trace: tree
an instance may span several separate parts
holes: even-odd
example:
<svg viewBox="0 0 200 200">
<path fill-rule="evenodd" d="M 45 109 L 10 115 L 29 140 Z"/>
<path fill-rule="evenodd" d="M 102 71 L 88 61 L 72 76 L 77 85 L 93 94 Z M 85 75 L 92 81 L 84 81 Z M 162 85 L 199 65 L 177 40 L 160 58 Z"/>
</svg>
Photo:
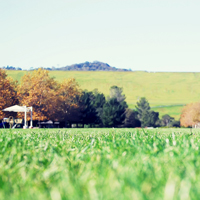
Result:
<svg viewBox="0 0 200 200">
<path fill-rule="evenodd" d="M 141 125 L 140 121 L 137 119 L 137 112 L 127 108 L 125 112 L 125 118 L 123 122 L 123 126 L 126 127 L 130 127 L 128 128 L 133 127 L 140 127 Z"/>
<path fill-rule="evenodd" d="M 144 118 L 144 113 L 148 113 L 149 110 L 150 112 L 150 106 L 148 102 L 145 97 L 144 97 L 140 98 L 140 100 L 136 103 L 137 105 L 136 104 L 136 109 L 138 113 L 138 118 L 141 122 L 142 118 Z"/>
<path fill-rule="evenodd" d="M 141 121 L 140 119 L 141 123 L 141 127 L 155 127 L 157 126 L 157 122 L 159 119 L 159 113 L 157 112 L 146 110 L 142 112 Z"/>
<path fill-rule="evenodd" d="M 102 124 L 100 116 L 101 116 L 104 103 L 105 103 L 105 97 L 101 92 L 100 94 L 96 88 L 94 91 L 86 91 L 88 90 L 82 91 L 81 95 L 79 95 L 76 102 L 77 102 L 77 106 L 75 107 L 71 107 L 67 113 L 67 120 L 70 124 L 74 123 L 78 124 L 78 123 L 83 125 L 84 127 L 84 124 L 89 124 L 90 126 L 93 124 Z"/>
<path fill-rule="evenodd" d="M 104 105 L 106 101 L 105 97 L 103 93 L 99 93 L 99 92 L 96 88 L 93 92 L 94 96 L 92 103 L 96 111 L 96 123 L 100 125 L 102 125 L 101 116 L 102 116 L 103 108 Z"/>
<path fill-rule="evenodd" d="M 56 120 L 65 121 L 71 114 L 68 112 L 71 111 L 73 107 L 77 107 L 77 96 L 81 95 L 80 89 L 75 79 L 66 79 L 61 83 L 56 82 L 54 79 L 49 76 L 48 70 L 38 69 L 22 77 L 21 83 L 18 89 L 20 98 L 20 105 L 33 106 L 33 120 L 41 120 L 41 121 L 50 119 L 56 121 Z"/>
<path fill-rule="evenodd" d="M 105 127 L 116 127 L 121 126 L 125 118 L 125 113 L 127 106 L 124 106 L 123 101 L 122 103 L 118 102 L 116 98 L 111 98 L 104 104 L 101 118 L 102 122 Z"/>
<path fill-rule="evenodd" d="M 92 93 L 94 92 L 83 91 L 80 101 L 81 111 L 81 119 L 83 120 L 81 120 L 83 124 L 95 124 L 95 123 L 97 119 L 97 113 L 95 107 L 94 108 L 93 102 L 95 98 L 94 94 Z"/>
<path fill-rule="evenodd" d="M 39 69 L 38 70 L 34 70 L 33 72 L 23 76 L 21 82 L 21 83 L 18 88 L 18 90 L 20 98 L 20 104 L 23 105 L 29 106 L 33 106 L 33 120 L 43 120 L 52 119 L 55 114 L 56 110 L 57 94 L 56 92 L 59 88 L 57 83 L 54 79 L 54 78 L 49 77 L 48 70 Z"/>
<path fill-rule="evenodd" d="M 18 103 L 18 101 L 16 89 L 17 82 L 12 81 L 11 79 L 7 78 L 7 75 L 5 71 L 6 70 L 0 69 L 0 119 L 1 119 L 6 116 L 6 113 L 5 113 L 1 111 L 7 107 L 12 106 Z"/>
<path fill-rule="evenodd" d="M 170 123 L 170 127 L 180 127 L 180 121 L 175 120 Z"/>
<path fill-rule="evenodd" d="M 81 91 L 78 84 L 73 77 L 70 79 L 65 79 L 62 83 L 58 85 L 58 88 L 56 92 L 55 90 L 57 98 L 56 99 L 56 108 L 55 119 L 60 120 L 66 121 L 67 119 L 69 122 L 70 118 L 74 118 L 73 114 L 71 114 L 75 112 L 75 109 L 77 114 L 78 108 L 78 101 L 81 95 Z"/>
<path fill-rule="evenodd" d="M 125 101 L 126 98 L 125 95 L 122 94 L 123 90 L 124 89 L 117 86 L 112 86 L 110 89 L 110 96 L 108 98 L 112 99 L 110 98 L 116 98 L 119 103 L 120 101 L 120 103 Z"/>
<path fill-rule="evenodd" d="M 162 126 L 167 126 L 167 127 L 171 126 L 171 124 L 174 120 L 175 119 L 167 114 L 166 114 L 162 116 L 161 123 Z"/>
<path fill-rule="evenodd" d="M 64 119 L 65 123 L 69 123 L 69 127 L 73 126 L 71 125 L 73 124 L 77 124 L 77 126 L 78 128 L 78 124 L 81 123 L 82 123 L 82 118 L 81 107 L 80 109 L 79 105 L 77 106 L 73 106 L 69 108 L 68 108 L 65 119 L 65 121 Z"/>
<path fill-rule="evenodd" d="M 194 103 L 191 103 L 186 105 L 182 110 L 180 121 L 181 126 L 187 127 L 191 127 L 197 123 L 200 122 L 200 103 L 198 102 Z"/>
<path fill-rule="evenodd" d="M 112 86 L 110 89 L 110 96 L 108 96 L 106 104 L 104 101 L 104 103 L 100 118 L 102 122 L 103 125 L 107 127 L 115 127 L 120 126 L 122 125 L 125 118 L 125 112 L 127 107 L 128 107 L 126 102 L 125 99 L 126 99 L 125 95 L 122 94 L 123 90 L 124 89 L 117 86 Z"/>
<path fill-rule="evenodd" d="M 136 107 L 138 114 L 137 116 L 141 123 L 141 127 L 147 127 L 151 126 L 154 127 L 159 126 L 158 121 L 159 123 L 159 113 L 157 112 L 152 111 L 148 102 L 146 98 L 144 97 L 143 97 L 135 104 L 137 104 Z"/>
</svg>

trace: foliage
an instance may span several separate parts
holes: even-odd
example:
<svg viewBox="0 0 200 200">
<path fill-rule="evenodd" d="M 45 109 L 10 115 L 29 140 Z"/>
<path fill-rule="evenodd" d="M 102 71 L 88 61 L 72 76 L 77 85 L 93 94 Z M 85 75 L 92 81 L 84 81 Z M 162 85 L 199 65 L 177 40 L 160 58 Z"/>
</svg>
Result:
<svg viewBox="0 0 200 200">
<path fill-rule="evenodd" d="M 96 112 L 96 123 L 100 124 L 101 125 L 102 125 L 101 116 L 102 116 L 103 108 L 104 105 L 106 101 L 104 94 L 99 92 L 96 88 L 93 92 L 94 98 L 92 103 L 94 108 L 95 108 Z"/>
<path fill-rule="evenodd" d="M 159 113 L 157 112 L 146 110 L 142 112 L 141 118 L 140 122 L 141 120 L 141 127 L 157 127 L 158 125 L 157 123 L 159 119 Z"/>
<path fill-rule="evenodd" d="M 142 97 L 136 104 L 136 109 L 138 114 L 138 118 L 141 122 L 144 117 L 145 119 L 144 113 L 147 114 L 148 114 L 148 111 L 150 111 L 150 107 L 149 103 L 145 97 Z"/>
<path fill-rule="evenodd" d="M 18 102 L 17 94 L 15 88 L 16 90 L 16 85 L 17 83 L 13 81 L 9 78 L 8 78 L 6 73 L 5 70 L 0 69 L 0 119 L 1 119 L 6 116 L 6 113 L 1 110 L 5 109 L 7 107 L 12 106 Z"/>
<path fill-rule="evenodd" d="M 72 106 L 69 108 L 68 109 L 65 116 L 65 126 L 66 128 L 68 123 L 70 128 L 71 126 L 72 128 L 72 124 L 75 124 L 82 123 L 82 117 L 81 108 L 79 104 L 77 105 L 79 106 Z"/>
<path fill-rule="evenodd" d="M 141 125 L 140 121 L 138 120 L 137 115 L 138 113 L 137 112 L 132 110 L 128 108 L 127 108 L 125 112 L 125 118 L 123 122 L 123 127 L 129 127 L 127 128 L 136 127 L 140 127 Z"/>
<path fill-rule="evenodd" d="M 123 90 L 124 89 L 117 86 L 113 86 L 111 87 L 110 88 L 110 94 L 108 98 L 116 98 L 118 102 L 122 103 L 123 102 L 124 102 L 126 98 L 124 94 L 122 94 Z"/>
<path fill-rule="evenodd" d="M 127 106 L 122 103 L 124 102 L 118 102 L 116 98 L 112 98 L 108 100 L 106 100 L 108 101 L 104 104 L 101 118 L 102 122 L 105 127 L 116 127 L 121 126 L 125 118 L 125 113 Z"/>
<path fill-rule="evenodd" d="M 72 200 L 77 199 L 119 199 L 127 200 L 132 199 L 152 199 L 156 200 L 165 199 L 199 199 L 200 193 L 199 189 L 200 181 L 200 173 L 199 169 L 200 157 L 200 150 L 199 146 L 200 136 L 199 130 L 194 130 L 192 135 L 189 129 L 154 129 L 150 130 L 132 129 L 77 129 L 43 130 L 39 129 L 37 130 L 0 130 L 0 141 L 1 161 L 0 172 L 1 182 L 0 186 L 1 200 L 16 199 L 14 200 L 28 199 L 40 199 L 44 200 L 57 199 L 59 200 L 64 199 Z"/>
<path fill-rule="evenodd" d="M 81 122 L 84 124 L 94 124 L 96 122 L 97 118 L 97 113 L 95 108 L 93 104 L 93 102 L 95 98 L 93 92 L 83 91 L 82 94 L 80 102 L 81 108 Z"/>
<path fill-rule="evenodd" d="M 159 119 L 159 114 L 160 113 L 149 110 L 151 109 L 149 103 L 145 97 L 143 97 L 135 104 L 137 104 L 136 109 L 138 114 L 137 115 L 137 116 L 141 123 L 141 127 L 155 127 L 157 126 L 157 122 Z"/>
<path fill-rule="evenodd" d="M 73 110 L 77 112 L 76 115 L 79 116 L 79 120 L 78 118 L 77 121 L 78 123 L 82 123 L 83 125 L 86 124 L 92 125 L 97 124 L 102 125 L 101 118 L 100 118 L 102 114 L 103 106 L 106 100 L 104 94 L 98 92 L 98 90 L 90 91 L 85 91 L 87 90 L 83 91 L 78 101 L 78 108 Z M 70 117 L 69 120 L 70 121 L 71 121 Z"/>
<path fill-rule="evenodd" d="M 181 116 L 180 121 L 181 126 L 188 127 L 190 127 L 198 122 L 200 122 L 200 103 L 198 102 L 194 103 L 187 104 L 184 108 L 183 108 Z"/>
<path fill-rule="evenodd" d="M 75 79 L 71 79 L 65 80 L 61 83 L 56 82 L 54 79 L 49 76 L 49 72 L 47 70 L 39 69 L 34 71 L 23 76 L 21 83 L 18 88 L 18 91 L 20 99 L 20 105 L 33 106 L 33 120 L 41 120 L 41 121 L 49 119 L 54 120 L 65 120 L 68 114 L 67 111 L 78 105 L 76 101 L 77 97 L 81 94 L 79 87 Z"/>
<path fill-rule="evenodd" d="M 165 115 L 163 115 L 161 121 L 161 125 L 165 127 L 169 127 L 174 120 L 175 119 L 167 114 Z"/>
<path fill-rule="evenodd" d="M 176 127 L 176 128 L 180 127 L 180 121 L 176 120 L 175 120 L 171 122 L 170 126 L 172 127 Z"/>
<path fill-rule="evenodd" d="M 23 105 L 29 106 L 33 106 L 33 120 L 41 120 L 51 119 L 51 117 L 55 115 L 56 105 L 57 96 L 55 92 L 58 88 L 58 84 L 57 83 L 54 79 L 49 76 L 48 71 L 40 69 L 33 71 L 33 73 L 29 73 L 26 75 L 24 75 L 18 89 L 20 100 L 20 104 Z"/>
<path fill-rule="evenodd" d="M 155 127 L 160 126 L 159 121 L 160 121 L 159 118 L 159 113 L 154 111 L 150 110 L 151 109 L 149 103 L 145 97 L 142 97 L 137 103 L 136 110 L 137 108 L 137 114 L 138 112 L 137 116 L 141 123 L 141 127 Z"/>
<path fill-rule="evenodd" d="M 117 127 L 123 124 L 124 119 L 125 121 L 126 113 L 125 115 L 126 108 L 128 108 L 127 104 L 125 100 L 125 95 L 122 94 L 123 90 L 123 89 L 117 86 L 112 86 L 110 89 L 110 96 L 108 96 L 106 103 L 103 105 L 102 114 L 100 117 L 103 125 L 106 127 Z"/>
<path fill-rule="evenodd" d="M 58 90 L 56 91 L 55 92 L 57 96 L 56 103 L 56 114 L 55 119 L 60 120 L 64 120 L 64 121 L 70 118 L 73 110 L 73 112 L 74 112 L 78 110 L 78 100 L 81 95 L 81 91 L 78 84 L 77 83 L 74 78 L 69 78 L 71 79 L 66 79 L 60 84 L 58 84 Z"/>
</svg>

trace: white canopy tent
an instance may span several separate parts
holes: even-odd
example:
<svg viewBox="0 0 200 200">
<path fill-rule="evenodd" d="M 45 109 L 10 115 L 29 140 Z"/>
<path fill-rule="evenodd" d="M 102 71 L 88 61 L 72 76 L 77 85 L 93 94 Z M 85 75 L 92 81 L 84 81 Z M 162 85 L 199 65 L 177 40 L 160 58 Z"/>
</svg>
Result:
<svg viewBox="0 0 200 200">
<path fill-rule="evenodd" d="M 24 128 L 27 128 L 26 122 L 27 120 L 26 121 L 27 116 L 27 112 L 31 112 L 31 120 L 30 125 L 31 129 L 33 127 L 32 118 L 32 113 L 33 109 L 32 107 L 28 107 L 24 106 L 15 105 L 10 107 L 9 107 L 3 110 L 3 111 L 12 112 L 23 112 L 25 113 L 24 118 Z"/>
</svg>

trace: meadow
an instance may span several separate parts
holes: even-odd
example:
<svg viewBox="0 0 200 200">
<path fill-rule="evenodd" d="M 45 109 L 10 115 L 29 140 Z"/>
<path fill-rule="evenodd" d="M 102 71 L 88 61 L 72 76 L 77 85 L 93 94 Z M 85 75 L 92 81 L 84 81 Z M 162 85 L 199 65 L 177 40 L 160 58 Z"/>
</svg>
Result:
<svg viewBox="0 0 200 200">
<path fill-rule="evenodd" d="M 200 73 L 180 73 L 158 72 L 154 73 L 142 72 L 139 71 L 135 72 L 125 72 L 87 71 L 49 71 L 50 76 L 55 77 L 56 80 L 61 81 L 65 78 L 69 78 L 74 77 L 77 81 L 82 89 L 86 89 L 90 91 L 96 88 L 107 96 L 109 93 L 109 88 L 114 85 L 116 85 L 123 88 L 124 93 L 126 96 L 126 100 L 130 108 L 134 109 L 137 101 L 142 97 L 146 97 L 149 102 L 151 107 L 156 111 L 160 112 L 160 116 L 168 114 L 174 117 L 178 120 L 180 117 L 181 111 L 184 105 L 191 102 L 196 102 L 200 100 L 199 96 L 200 80 Z M 19 81 L 23 75 L 27 73 L 27 71 L 11 71 L 7 71 L 8 76 L 10 76 L 15 80 Z"/>
<path fill-rule="evenodd" d="M 0 134 L 0 199 L 19 200 L 39 199 L 46 200 L 69 200 L 82 199 L 103 200 L 112 199 L 157 200 L 163 199 L 167 200 L 174 199 L 199 199 L 200 193 L 199 186 L 200 188 L 200 131 L 197 129 L 92 129 L 47 129 L 17 130 L 1 129 Z"/>
</svg>

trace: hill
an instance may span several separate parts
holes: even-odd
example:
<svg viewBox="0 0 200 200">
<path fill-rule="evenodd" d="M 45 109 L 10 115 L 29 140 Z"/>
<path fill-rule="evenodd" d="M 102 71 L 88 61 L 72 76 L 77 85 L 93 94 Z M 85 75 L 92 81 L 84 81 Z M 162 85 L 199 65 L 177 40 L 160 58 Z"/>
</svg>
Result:
<svg viewBox="0 0 200 200">
<path fill-rule="evenodd" d="M 122 69 L 114 67 L 111 67 L 109 64 L 97 61 L 93 61 L 95 62 L 87 62 L 76 64 L 71 65 L 63 67 L 57 68 L 54 67 L 50 68 L 43 68 L 50 71 L 131 71 L 131 69 Z M 18 67 L 18 68 L 12 66 L 8 66 L 6 67 L 2 67 L 3 69 L 8 70 L 22 70 L 22 69 Z M 34 68 L 31 68 L 30 71 L 34 70 Z"/>
<path fill-rule="evenodd" d="M 97 61 L 93 61 L 95 62 L 87 62 L 76 64 L 74 64 L 72 65 L 59 68 L 46 68 L 49 70 L 53 70 L 53 71 L 57 70 L 62 71 L 132 71 L 130 70 L 117 68 L 115 67 L 111 67 L 109 64 Z"/>
<path fill-rule="evenodd" d="M 199 92 L 200 84 L 200 73 L 175 73 L 159 72 L 155 73 L 141 72 L 118 72 L 108 71 L 110 72 L 102 71 L 50 71 L 50 76 L 55 77 L 55 79 L 61 81 L 66 78 L 74 77 L 80 85 L 82 89 L 92 90 L 96 88 L 101 92 L 108 96 L 109 92 L 109 88 L 113 85 L 116 85 L 123 88 L 126 98 L 128 104 L 130 108 L 134 108 L 136 103 L 140 97 L 146 97 L 150 103 L 151 107 L 156 111 L 159 111 L 161 116 L 166 113 L 171 115 L 178 119 L 180 115 L 183 105 L 191 102 L 195 102 L 200 100 Z M 12 77 L 16 80 L 20 80 L 20 78 L 28 71 L 14 71 L 8 70 L 7 74 Z"/>
</svg>

